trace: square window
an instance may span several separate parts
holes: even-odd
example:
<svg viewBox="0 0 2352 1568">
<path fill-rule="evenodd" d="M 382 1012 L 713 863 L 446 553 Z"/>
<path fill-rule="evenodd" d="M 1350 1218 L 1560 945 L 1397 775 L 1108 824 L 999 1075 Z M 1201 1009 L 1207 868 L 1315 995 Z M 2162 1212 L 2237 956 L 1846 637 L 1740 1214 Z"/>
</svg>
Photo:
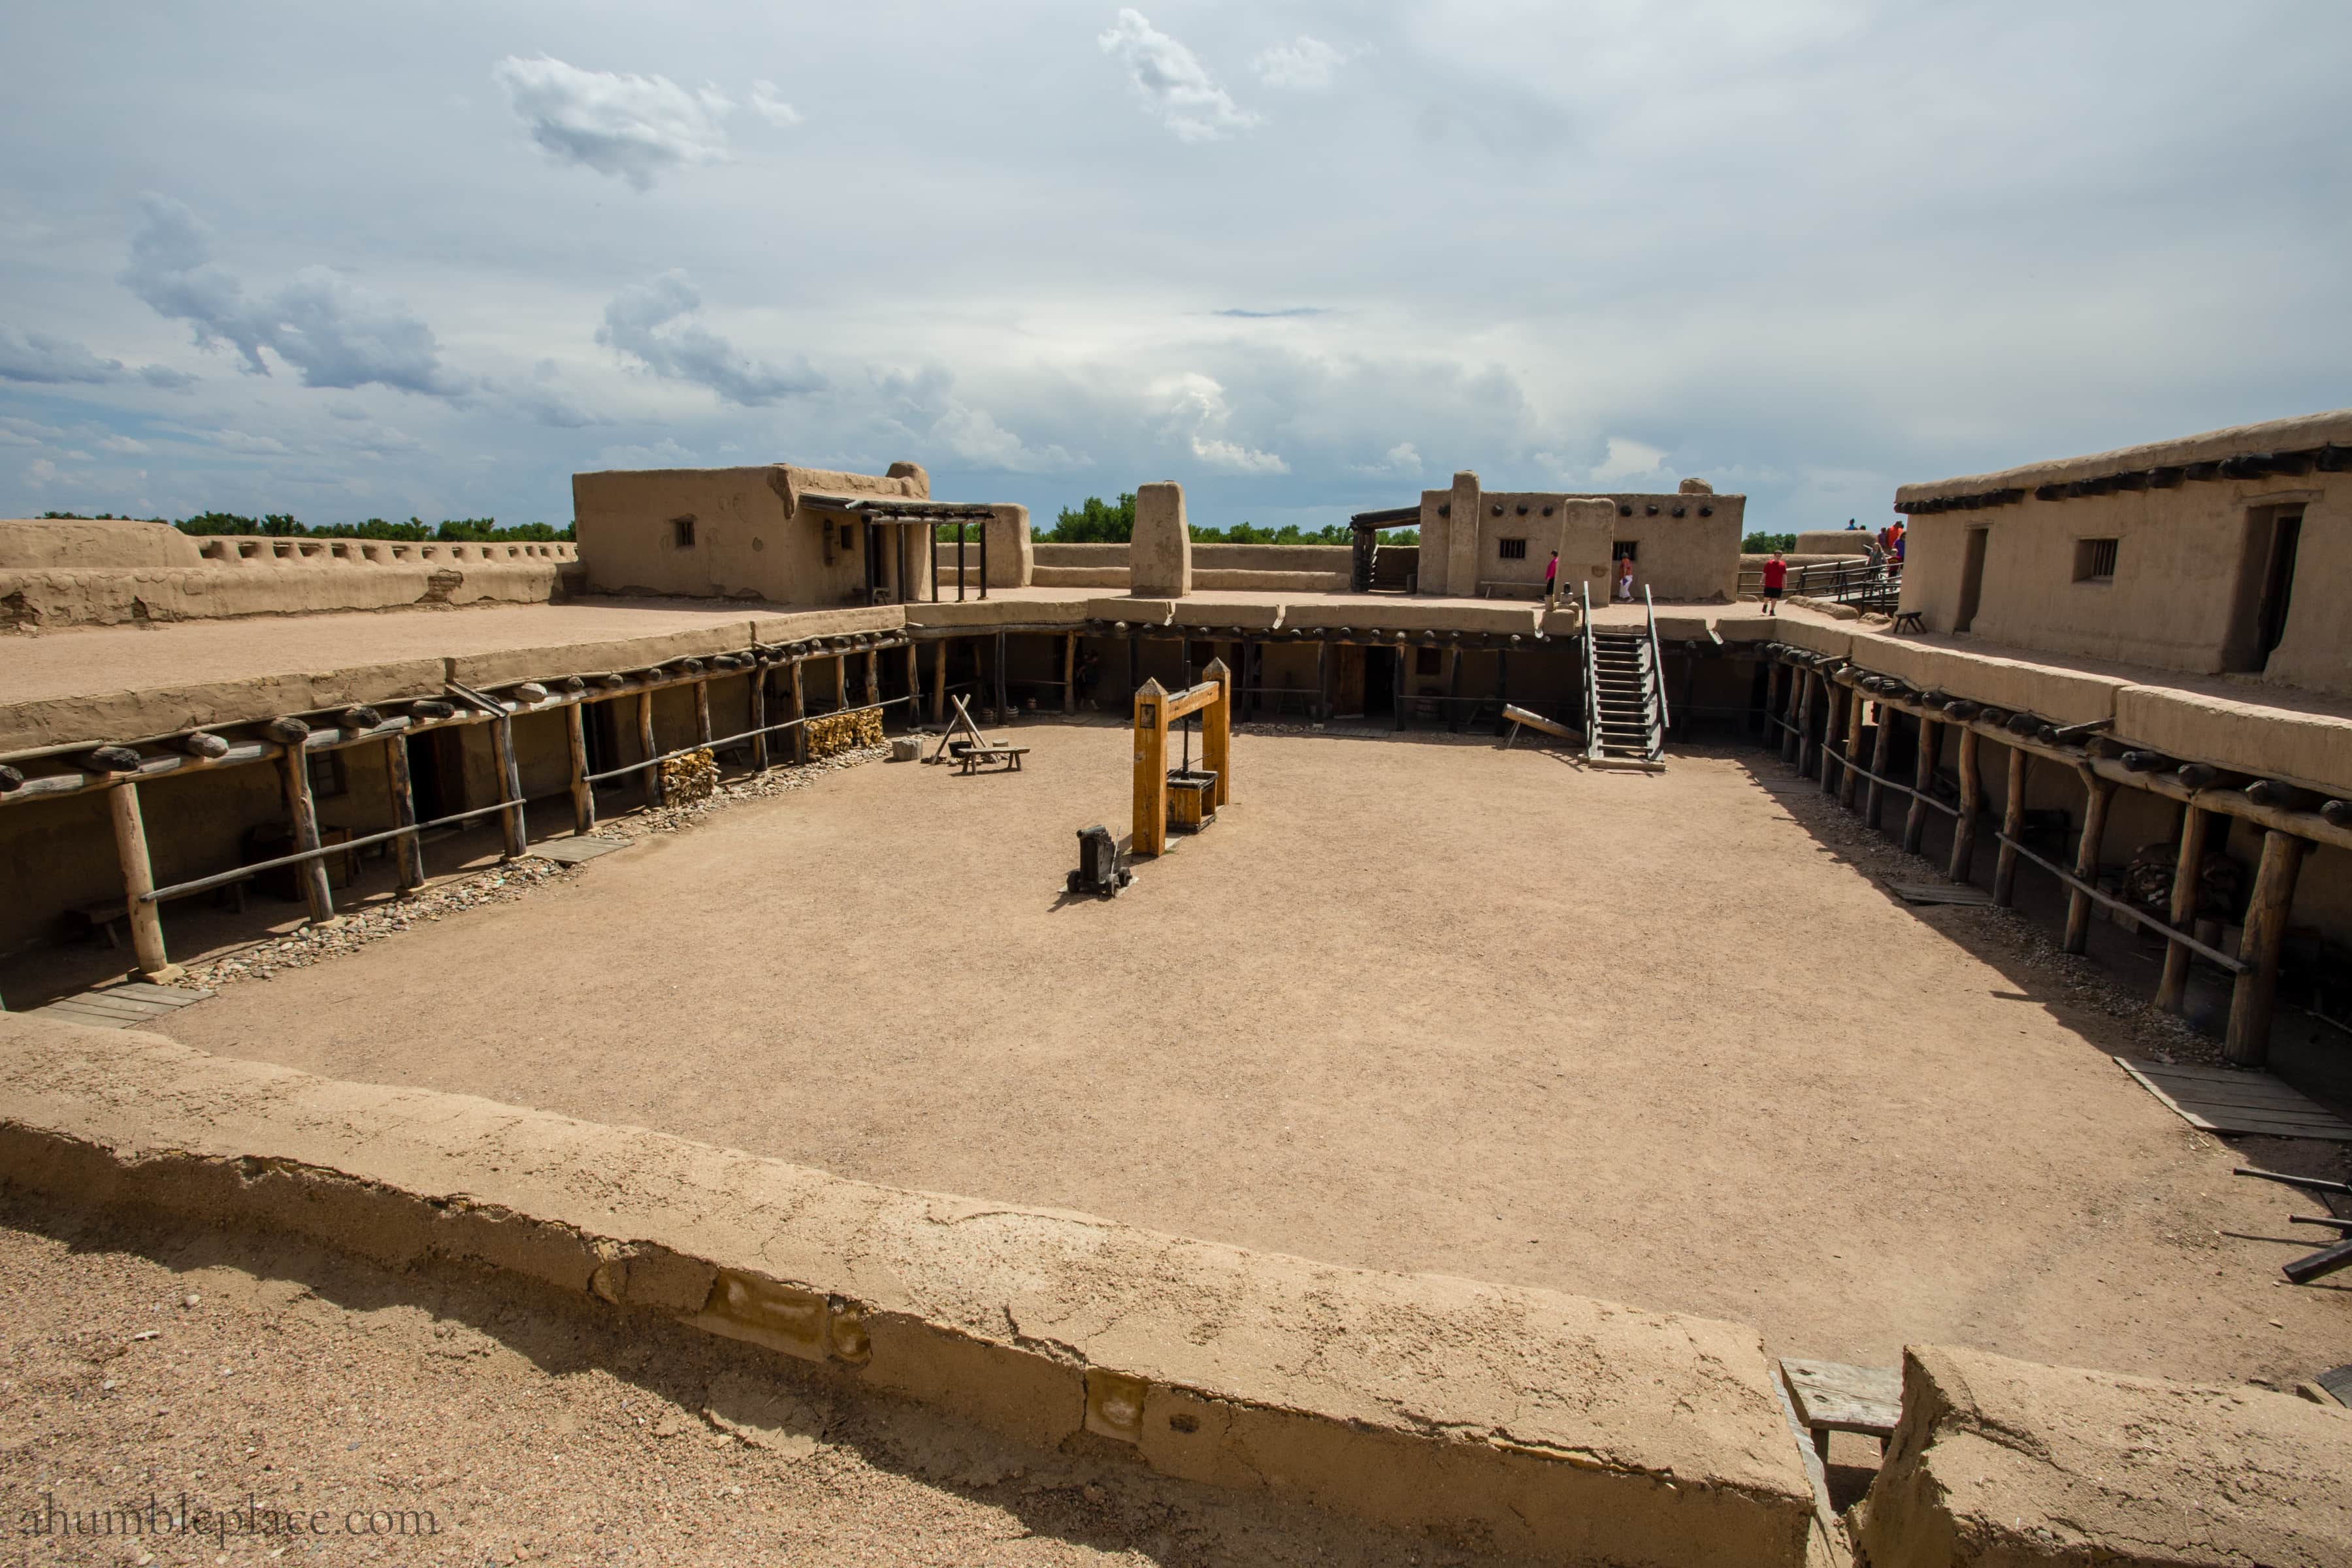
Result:
<svg viewBox="0 0 2352 1568">
<path fill-rule="evenodd" d="M 2079 582 L 2105 582 L 2114 579 L 2118 558 L 2119 540 L 2115 538 L 2078 540 L 2075 544 L 2074 580 Z"/>
<path fill-rule="evenodd" d="M 844 522 L 839 525 L 839 545 L 845 551 L 853 549 L 855 541 L 854 530 L 856 525 L 849 522 Z"/>
<path fill-rule="evenodd" d="M 1615 541 L 1612 546 L 1612 563 L 1622 560 L 1627 561 L 1637 559 L 1638 542 L 1631 541 Z"/>
<path fill-rule="evenodd" d="M 321 799 L 342 795 L 348 788 L 344 762 L 339 752 L 314 752 L 307 754 L 305 762 L 313 797 Z"/>
<path fill-rule="evenodd" d="M 1514 538 L 1503 538 L 1498 540 L 1498 557 L 1505 560 L 1523 560 L 1527 558 L 1527 540 L 1523 537 Z"/>
<path fill-rule="evenodd" d="M 683 549 L 693 548 L 696 542 L 694 516 L 688 515 L 672 519 L 673 541 L 676 548 Z"/>
</svg>

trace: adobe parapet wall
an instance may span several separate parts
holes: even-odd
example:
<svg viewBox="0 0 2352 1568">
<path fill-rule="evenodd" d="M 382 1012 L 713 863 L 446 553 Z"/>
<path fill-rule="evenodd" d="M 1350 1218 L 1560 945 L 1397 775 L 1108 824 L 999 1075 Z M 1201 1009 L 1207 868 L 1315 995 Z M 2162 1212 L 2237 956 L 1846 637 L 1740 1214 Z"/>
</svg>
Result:
<svg viewBox="0 0 2352 1568">
<path fill-rule="evenodd" d="M 1522 1289 L 1343 1268 L 1139 1230 L 1103 1219 L 875 1186 L 639 1130 L 605 1127 L 457 1095 L 326 1080 L 269 1064 L 208 1056 L 155 1036 L 0 1017 L 0 1182 L 73 1203 L 161 1211 L 173 1222 L 289 1230 L 395 1267 L 444 1258 L 501 1268 L 810 1363 L 844 1386 L 914 1397 L 1039 1447 L 1105 1440 L 1169 1476 L 1287 1499 L 1559 1563 L 1797 1568 L 1815 1529 L 1813 1492 L 1757 1332 L 1742 1326 Z"/>
</svg>

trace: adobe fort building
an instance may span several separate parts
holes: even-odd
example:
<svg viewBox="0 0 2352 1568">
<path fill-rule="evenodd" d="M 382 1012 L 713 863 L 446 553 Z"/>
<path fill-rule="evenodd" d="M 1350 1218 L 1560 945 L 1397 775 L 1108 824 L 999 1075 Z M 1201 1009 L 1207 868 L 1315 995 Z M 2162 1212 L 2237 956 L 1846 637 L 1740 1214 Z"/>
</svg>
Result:
<svg viewBox="0 0 2352 1568">
<path fill-rule="evenodd" d="M 14 1195 L 186 1226 L 298 1234 L 401 1268 L 445 1258 L 715 1335 L 757 1373 L 832 1398 L 909 1397 L 1023 1445 L 1340 1514 L 1465 1550 L 1578 1563 L 2341 1563 L 2352 1557 L 2352 1415 L 2315 1379 L 2352 1344 L 2344 1291 L 2274 1281 L 2279 1205 L 2327 1205 L 2352 1136 L 2352 410 L 1900 489 L 1908 556 L 1897 576 L 1822 542 L 1777 617 L 1761 614 L 1740 495 L 1487 491 L 1475 473 L 1357 520 L 1355 547 L 1194 544 L 1177 485 L 1143 484 L 1130 545 L 1037 542 L 1022 507 L 939 497 L 913 462 L 872 476 L 778 465 L 576 475 L 576 547 L 194 538 L 138 522 L 0 522 L 0 1179 Z M 1129 714 L 1221 683 L 1235 721 L 1231 805 L 1113 905 L 1056 899 L 1071 829 L 1125 821 Z M 631 844 L 566 883 L 247 986 L 237 960 L 550 853 Z M 1018 775 L 839 767 L 786 799 L 750 788 L 887 731 L 936 748 L 958 705 L 1036 752 Z M 2159 1058 L 2043 984 L 2032 935 L 2182 1024 Z M 678 767 L 709 752 L 739 801 L 677 834 Z M 345 968 L 378 989 L 362 1027 L 310 982 Z M 2229 1174 L 2238 1161 L 2320 1182 L 2300 1197 Z M 656 974 L 703 994 L 635 1010 Z"/>
</svg>

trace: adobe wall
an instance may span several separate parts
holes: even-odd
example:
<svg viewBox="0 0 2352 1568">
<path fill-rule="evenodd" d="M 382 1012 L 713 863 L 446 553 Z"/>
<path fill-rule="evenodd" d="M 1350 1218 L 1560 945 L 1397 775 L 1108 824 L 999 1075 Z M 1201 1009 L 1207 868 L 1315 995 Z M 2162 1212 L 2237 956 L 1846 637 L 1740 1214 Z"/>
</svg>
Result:
<svg viewBox="0 0 2352 1568">
<path fill-rule="evenodd" d="M 466 1097 L 327 1080 L 268 1064 L 207 1056 L 157 1037 L 0 1016 L 0 1181 L 81 1205 L 142 1210 L 173 1223 L 288 1230 L 397 1268 L 440 1257 L 500 1268 L 813 1363 L 850 1393 L 866 1386 L 922 1400 L 1040 1448 L 1077 1441 L 1118 1444 L 1163 1475 L 1297 1500 L 1516 1554 L 1567 1563 L 1798 1568 L 1815 1526 L 1811 1489 L 1754 1330 L 1532 1289 L 1341 1268 L 1135 1229 L 1090 1216 L 874 1186 L 638 1130 L 604 1127 Z"/>
<path fill-rule="evenodd" d="M 740 598 L 782 605 L 840 605 L 863 597 L 862 535 L 869 527 L 797 505 L 799 492 L 929 499 L 928 478 L 914 465 L 893 465 L 903 472 L 877 477 L 776 464 L 729 468 L 604 471 L 573 475 L 576 529 L 588 592 Z M 918 530 L 908 552 L 915 595 L 929 593 L 924 533 Z M 888 527 L 872 529 L 884 552 L 886 582 L 895 575 L 897 553 Z M 679 519 L 692 520 L 692 543 L 680 543 Z"/>
<path fill-rule="evenodd" d="M 1656 600 L 1728 603 L 1737 598 L 1745 496 L 1697 492 L 1667 494 L 1624 492 L 1586 497 L 1566 492 L 1486 491 L 1475 473 L 1465 471 L 1449 489 L 1423 492 L 1418 593 L 1430 595 L 1480 597 L 1488 584 L 1500 584 L 1503 592 L 1539 591 L 1552 550 L 1561 551 L 1560 593 L 1572 603 L 1580 580 L 1588 585 L 1596 605 L 1611 592 L 1612 544 L 1622 540 L 1636 546 L 1635 595 L 1646 588 Z M 1570 515 L 1568 501 L 1604 500 L 1617 514 L 1605 525 Z M 1505 540 L 1523 541 L 1525 555 L 1506 559 L 1501 552 Z"/>
<path fill-rule="evenodd" d="M 170 525 L 136 520 L 0 520 L 0 572 L 52 569 L 72 570 L 184 567 L 200 563 L 194 539 Z"/>
<path fill-rule="evenodd" d="M 2233 628 L 2242 639 L 2251 601 L 2265 563 L 2252 558 L 2256 510 L 2300 504 L 2305 513 L 2286 635 L 2263 674 L 2268 682 L 2352 696 L 2352 614 L 2346 589 L 2352 584 L 2352 475 L 2316 472 L 2299 478 L 2190 481 L 2169 487 L 2040 501 L 2032 496 L 2000 507 L 1914 516 L 1908 527 L 1901 607 L 1921 612 L 1930 630 L 1952 630 L 1958 611 L 1969 532 L 1987 530 L 1980 595 L 1970 634 L 2021 648 L 2101 657 L 2167 669 L 2215 674 L 2242 660 L 2231 647 Z M 2113 579 L 2076 581 L 2076 544 L 2086 538 L 2118 541 Z"/>
<path fill-rule="evenodd" d="M 1192 546 L 1194 588 L 1272 592 L 1346 592 L 1349 586 L 1350 550 L 1346 545 L 1196 544 Z M 1078 544 L 1039 542 L 1034 545 L 1033 584 L 1039 586 L 1124 588 L 1128 585 L 1129 545 L 1117 543 Z M 943 542 L 938 553 L 939 565 L 948 582 L 954 581 L 954 547 Z M 967 564 L 977 571 L 976 560 L 968 552 Z"/>
<path fill-rule="evenodd" d="M 1971 1350 L 1913 1346 L 1905 1352 L 1902 1416 L 1883 1467 L 1857 1513 L 1858 1542 L 1872 1568 L 2028 1568 L 2034 1564 L 2141 1568 L 2257 1563 L 2275 1568 L 2332 1568 L 2352 1559 L 2352 1414 L 2259 1388 L 2191 1385 L 2023 1363 Z"/>
<path fill-rule="evenodd" d="M 1856 528 L 1849 530 L 1803 531 L 1797 531 L 1794 553 L 1843 560 L 1866 554 L 1868 544 L 1875 540 L 1875 531 Z"/>
</svg>

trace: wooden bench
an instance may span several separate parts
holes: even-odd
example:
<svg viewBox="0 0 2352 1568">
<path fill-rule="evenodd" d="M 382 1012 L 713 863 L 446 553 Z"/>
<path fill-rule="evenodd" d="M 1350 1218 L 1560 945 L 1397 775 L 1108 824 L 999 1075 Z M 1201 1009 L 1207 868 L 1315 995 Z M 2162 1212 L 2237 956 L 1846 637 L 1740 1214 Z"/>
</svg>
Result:
<svg viewBox="0 0 2352 1568">
<path fill-rule="evenodd" d="M 1895 616 L 1892 630 L 1893 635 L 1900 635 L 1906 630 L 1924 634 L 1923 611 L 1899 611 Z"/>
<path fill-rule="evenodd" d="M 1777 1363 L 1799 1422 L 1811 1432 L 1817 1454 L 1827 1463 L 1830 1433 L 1843 1431 L 1877 1437 L 1883 1455 L 1900 1416 L 1901 1378 L 1898 1369 L 1857 1367 L 1840 1363 L 1784 1358 Z"/>
<path fill-rule="evenodd" d="M 982 745 L 959 742 L 950 746 L 950 754 L 961 765 L 961 773 L 968 775 L 989 764 L 1002 764 L 1004 771 L 1022 771 L 1021 759 L 1030 751 L 1029 747 L 993 742 Z"/>
<path fill-rule="evenodd" d="M 72 912 L 90 929 L 103 932 L 110 948 L 120 949 L 122 945 L 122 926 L 128 918 L 127 900 L 120 898 L 75 907 Z M 236 912 L 242 913 L 246 910 L 245 885 L 255 873 L 248 872 L 234 880 L 213 888 L 199 889 L 222 894 Z M 159 900 L 159 904 L 192 895 L 182 892 Z"/>
</svg>

